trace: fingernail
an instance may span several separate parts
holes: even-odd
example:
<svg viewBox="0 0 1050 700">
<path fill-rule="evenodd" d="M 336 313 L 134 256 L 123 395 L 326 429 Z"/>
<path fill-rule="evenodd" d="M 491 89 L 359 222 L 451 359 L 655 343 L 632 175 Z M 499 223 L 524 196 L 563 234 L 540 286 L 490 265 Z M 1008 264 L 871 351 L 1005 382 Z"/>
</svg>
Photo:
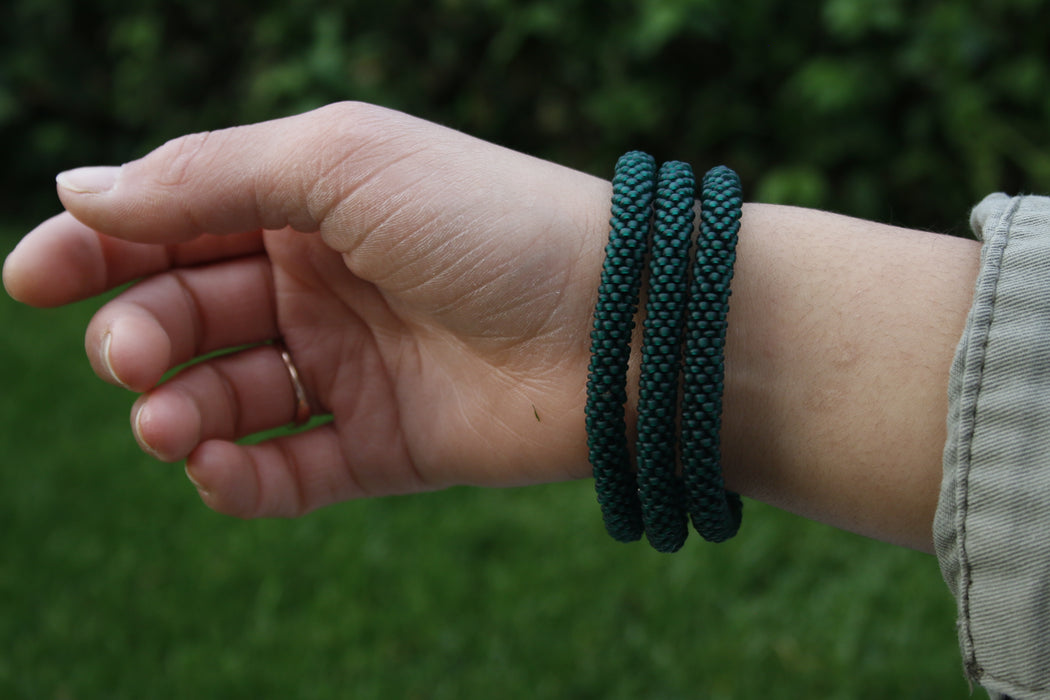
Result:
<svg viewBox="0 0 1050 700">
<path fill-rule="evenodd" d="M 93 166 L 79 168 L 63 172 L 56 177 L 56 181 L 59 186 L 74 193 L 91 194 L 101 194 L 112 189 L 116 181 L 120 168 L 115 166 Z"/>
<path fill-rule="evenodd" d="M 132 426 L 134 436 L 140 447 L 151 456 L 160 461 L 166 461 L 153 446 L 148 443 L 144 438 L 142 432 L 142 419 L 146 409 L 146 404 L 140 404 L 136 410 Z"/>
<path fill-rule="evenodd" d="M 112 339 L 111 332 L 107 331 L 104 335 L 102 339 L 100 354 L 106 369 L 112 379 L 123 388 L 131 390 L 131 387 L 124 382 L 116 373 L 113 367 L 111 357 L 111 343 Z"/>
<path fill-rule="evenodd" d="M 208 495 L 209 493 L 207 489 L 193 477 L 188 462 L 184 468 L 184 470 L 186 475 L 188 479 L 194 486 L 202 495 Z"/>
</svg>

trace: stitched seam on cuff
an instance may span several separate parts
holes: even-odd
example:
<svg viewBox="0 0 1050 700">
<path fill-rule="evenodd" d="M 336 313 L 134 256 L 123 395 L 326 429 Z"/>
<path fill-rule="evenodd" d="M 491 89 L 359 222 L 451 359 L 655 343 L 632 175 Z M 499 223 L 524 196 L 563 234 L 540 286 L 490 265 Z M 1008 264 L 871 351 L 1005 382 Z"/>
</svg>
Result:
<svg viewBox="0 0 1050 700">
<path fill-rule="evenodd" d="M 977 412 L 981 397 L 990 332 L 993 324 L 1000 286 L 1002 261 L 1009 241 L 1009 230 L 1022 198 L 1014 197 L 992 229 L 994 235 L 986 238 L 988 256 L 982 265 L 982 272 L 994 270 L 994 278 L 982 280 L 977 293 L 985 292 L 990 285 L 991 301 L 987 317 L 974 319 L 976 326 L 971 330 L 971 340 L 976 331 L 979 345 L 968 349 L 968 355 L 964 371 L 967 375 L 972 371 L 976 373 L 976 389 L 971 400 L 961 407 L 961 414 L 966 416 L 966 433 L 960 442 L 966 447 L 960 450 L 960 462 L 957 468 L 956 497 L 957 501 L 956 522 L 961 579 L 959 595 L 961 632 L 965 635 L 964 666 L 968 677 L 979 683 L 984 672 L 976 657 L 976 650 L 970 623 L 970 590 L 972 583 L 971 565 L 967 553 L 967 536 L 968 490 Z M 964 380 L 964 392 L 967 385 Z"/>
</svg>

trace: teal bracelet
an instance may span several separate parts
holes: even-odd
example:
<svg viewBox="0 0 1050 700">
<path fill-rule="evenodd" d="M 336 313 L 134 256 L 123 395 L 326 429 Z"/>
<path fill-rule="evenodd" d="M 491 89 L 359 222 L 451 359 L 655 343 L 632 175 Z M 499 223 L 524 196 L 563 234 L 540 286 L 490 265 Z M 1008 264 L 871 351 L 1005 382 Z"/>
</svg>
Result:
<svg viewBox="0 0 1050 700">
<path fill-rule="evenodd" d="M 691 168 L 687 163 L 673 162 L 664 163 L 659 170 L 654 210 L 652 250 L 649 263 L 649 292 L 646 300 L 639 390 L 637 451 L 638 471 L 637 482 L 646 536 L 652 546 L 660 552 L 670 553 L 679 550 L 687 538 L 688 526 L 685 493 L 681 478 L 676 474 L 677 452 L 677 425 L 682 346 L 688 292 L 689 254 L 692 239 L 696 182 Z"/>
<path fill-rule="evenodd" d="M 655 161 L 647 154 L 633 150 L 618 160 L 613 181 L 612 215 L 591 335 L 591 358 L 588 371 L 586 417 L 589 456 L 593 471 L 597 496 L 607 531 L 616 540 L 626 542 L 640 539 L 643 528 L 641 509 L 627 445 L 625 413 L 627 368 L 645 258 L 648 246 L 655 175 Z"/>
<path fill-rule="evenodd" d="M 725 166 L 718 166 L 707 173 L 702 181 L 700 241 L 692 272 L 693 284 L 688 304 L 684 361 L 682 436 L 683 477 L 690 515 L 695 528 L 708 541 L 721 542 L 735 535 L 739 528 L 742 515 L 742 504 L 739 495 L 725 489 L 721 468 L 720 437 L 724 370 L 724 351 L 731 282 L 742 207 L 742 188 L 737 174 Z"/>
<path fill-rule="evenodd" d="M 644 531 L 653 547 L 666 553 L 678 550 L 686 540 L 686 512 L 699 533 L 708 541 L 721 542 L 733 536 L 741 526 L 742 504 L 739 495 L 725 489 L 721 470 L 720 435 L 728 305 L 742 205 L 742 191 L 737 174 L 722 165 L 708 172 L 702 183 L 699 246 L 691 268 L 687 261 L 693 220 L 695 182 L 688 164 L 669 163 L 662 167 L 653 217 L 654 160 L 646 154 L 632 151 L 619 159 L 614 180 L 611 224 L 591 336 L 591 360 L 588 371 L 586 417 L 589 454 L 606 529 L 615 539 L 626 542 L 638 539 Z M 632 472 L 627 444 L 625 415 L 627 371 L 642 275 L 649 241 L 651 219 L 656 232 L 650 264 L 651 289 L 647 300 L 638 409 L 638 475 Z M 682 477 L 677 477 L 675 433 L 680 370 L 682 374 Z"/>
</svg>

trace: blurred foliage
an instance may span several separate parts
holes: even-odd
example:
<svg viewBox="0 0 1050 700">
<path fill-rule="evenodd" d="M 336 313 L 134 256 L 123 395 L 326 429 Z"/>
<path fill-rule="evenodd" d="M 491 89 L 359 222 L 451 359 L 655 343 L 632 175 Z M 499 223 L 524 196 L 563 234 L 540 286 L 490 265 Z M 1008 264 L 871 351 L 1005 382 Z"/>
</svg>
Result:
<svg viewBox="0 0 1050 700">
<path fill-rule="evenodd" d="M 829 0 L 801 3 L 784 0 L 447 0 L 321 1 L 230 0 L 212 4 L 191 0 L 8 0 L 0 16 L 0 145 L 7 158 L 2 204 L 9 220 L 27 220 L 55 210 L 52 175 L 67 166 L 126 161 L 178 134 L 273 118 L 346 98 L 370 101 L 404 110 L 525 151 L 606 176 L 620 151 L 647 148 L 660 157 L 688 159 L 699 169 L 723 161 L 740 170 L 751 198 L 818 207 L 916 226 L 959 230 L 971 205 L 989 190 L 1050 192 L 1050 153 L 1044 146 L 1050 115 L 1047 44 L 1050 6 L 1037 0 L 979 0 L 970 4 L 892 0 Z"/>
</svg>

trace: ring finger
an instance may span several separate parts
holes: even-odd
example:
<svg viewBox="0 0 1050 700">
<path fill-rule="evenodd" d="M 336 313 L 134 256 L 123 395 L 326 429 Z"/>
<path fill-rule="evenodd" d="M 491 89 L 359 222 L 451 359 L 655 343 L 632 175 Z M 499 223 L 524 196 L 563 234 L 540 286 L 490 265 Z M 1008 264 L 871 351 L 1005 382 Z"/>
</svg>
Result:
<svg viewBox="0 0 1050 700">
<path fill-rule="evenodd" d="M 202 442 L 212 439 L 233 440 L 291 423 L 301 418 L 295 382 L 281 356 L 281 345 L 267 345 L 213 358 L 190 366 L 160 386 L 141 397 L 132 408 L 132 424 L 135 435 L 142 448 L 163 461 L 177 461 L 183 459 Z"/>
</svg>

